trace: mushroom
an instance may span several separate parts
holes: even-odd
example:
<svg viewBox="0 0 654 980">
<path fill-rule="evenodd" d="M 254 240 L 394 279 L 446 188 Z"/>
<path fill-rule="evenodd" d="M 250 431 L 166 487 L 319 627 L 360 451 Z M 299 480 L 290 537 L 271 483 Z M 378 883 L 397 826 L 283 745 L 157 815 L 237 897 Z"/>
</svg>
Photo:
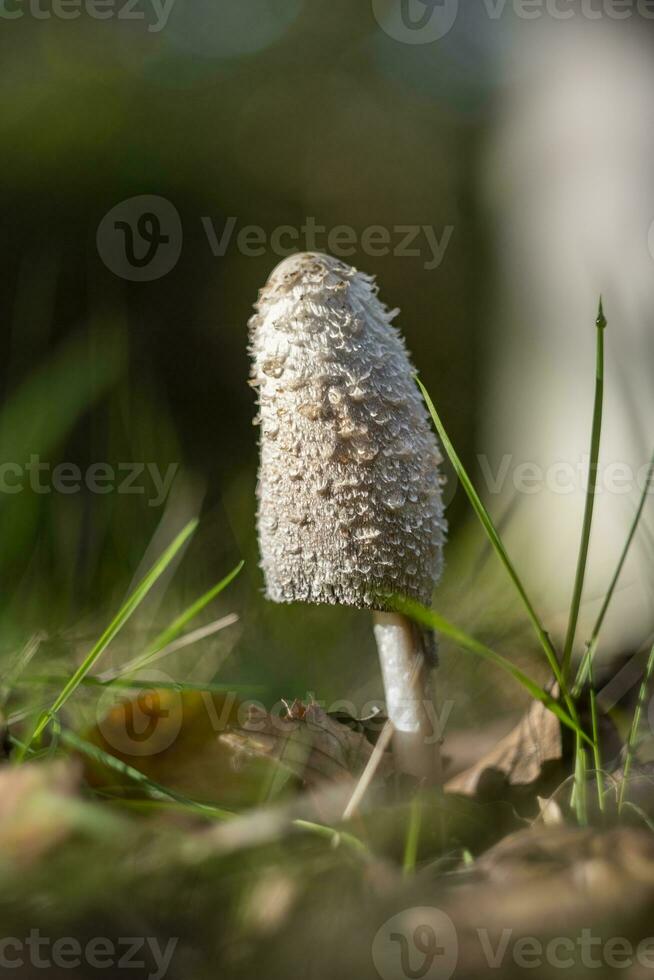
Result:
<svg viewBox="0 0 654 980">
<path fill-rule="evenodd" d="M 429 605 L 434 585 L 440 577 L 445 529 L 438 465 L 441 458 L 401 335 L 391 322 L 397 312 L 383 306 L 373 279 L 337 259 L 318 253 L 299 253 L 285 259 L 273 271 L 260 293 L 250 325 L 252 381 L 259 393 L 260 457 L 257 524 L 266 595 L 271 601 L 339 604 L 372 610 L 397 767 L 421 779 L 436 783 L 441 776 L 438 737 L 434 730 L 430 679 L 436 651 L 427 634 L 393 609 L 392 597 L 403 596 Z"/>
</svg>

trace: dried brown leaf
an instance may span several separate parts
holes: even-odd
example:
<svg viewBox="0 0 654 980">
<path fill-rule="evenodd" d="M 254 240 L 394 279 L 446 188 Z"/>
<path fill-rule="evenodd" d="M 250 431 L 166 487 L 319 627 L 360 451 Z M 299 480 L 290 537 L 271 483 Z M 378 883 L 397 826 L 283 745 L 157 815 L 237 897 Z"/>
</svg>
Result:
<svg viewBox="0 0 654 980">
<path fill-rule="evenodd" d="M 309 788 L 326 782 L 353 782 L 364 768 L 373 751 L 373 746 L 362 732 L 354 730 L 331 717 L 316 702 L 307 705 L 295 700 L 288 708 L 285 718 L 272 715 L 255 705 L 250 706 L 248 718 L 242 729 L 234 728 L 220 739 L 240 755 L 271 760 L 298 778 Z M 387 773 L 392 765 L 390 758 L 382 761 L 381 773 Z"/>
<path fill-rule="evenodd" d="M 538 782 L 547 763 L 560 761 L 562 757 L 562 735 L 559 721 L 540 701 L 534 701 L 514 729 L 498 742 L 496 746 L 471 767 L 449 780 L 445 787 L 447 791 L 473 796 L 489 781 L 498 781 L 505 786 L 522 787 L 530 786 Z"/>
</svg>

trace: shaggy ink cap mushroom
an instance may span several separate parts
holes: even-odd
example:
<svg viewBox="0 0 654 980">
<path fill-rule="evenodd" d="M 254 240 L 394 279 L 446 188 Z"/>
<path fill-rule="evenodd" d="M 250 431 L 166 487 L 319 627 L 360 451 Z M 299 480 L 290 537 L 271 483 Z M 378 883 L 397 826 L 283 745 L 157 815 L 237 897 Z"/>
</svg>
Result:
<svg viewBox="0 0 654 980">
<path fill-rule="evenodd" d="M 259 389 L 260 461 L 258 488 L 258 525 L 261 559 L 268 597 L 277 602 L 337 603 L 373 609 L 373 625 L 383 677 L 388 718 L 393 727 L 393 747 L 398 770 L 437 784 L 441 779 L 439 738 L 432 725 L 430 667 L 434 664 L 433 649 L 425 633 L 399 613 L 385 610 L 390 598 L 399 594 L 428 604 L 441 571 L 445 526 L 438 466 L 440 455 L 402 338 L 391 322 L 395 314 L 380 302 L 373 279 L 329 256 L 308 252 L 286 259 L 274 270 L 260 295 L 251 324 L 252 384 Z"/>
<path fill-rule="evenodd" d="M 252 384 L 259 389 L 260 457 L 258 488 L 258 533 L 267 597 L 276 602 L 304 601 L 383 609 L 389 596 L 402 595 L 428 605 L 442 567 L 442 551 L 446 532 L 438 467 L 441 457 L 402 337 L 391 323 L 396 314 L 381 303 L 373 278 L 332 257 L 316 253 L 293 254 L 278 265 L 260 293 L 251 325 Z"/>
</svg>

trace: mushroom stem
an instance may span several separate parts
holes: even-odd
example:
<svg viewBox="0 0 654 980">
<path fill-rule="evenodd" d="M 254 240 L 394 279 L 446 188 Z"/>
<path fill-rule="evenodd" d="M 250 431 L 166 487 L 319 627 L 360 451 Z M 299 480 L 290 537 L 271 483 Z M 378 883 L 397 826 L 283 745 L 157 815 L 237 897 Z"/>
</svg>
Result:
<svg viewBox="0 0 654 980">
<path fill-rule="evenodd" d="M 431 671 L 420 642 L 419 631 L 406 617 L 397 613 L 373 612 L 373 624 L 382 672 L 387 704 L 387 714 L 394 727 L 393 748 L 397 768 L 433 785 L 441 784 L 440 736 L 436 728 L 431 683 Z"/>
</svg>

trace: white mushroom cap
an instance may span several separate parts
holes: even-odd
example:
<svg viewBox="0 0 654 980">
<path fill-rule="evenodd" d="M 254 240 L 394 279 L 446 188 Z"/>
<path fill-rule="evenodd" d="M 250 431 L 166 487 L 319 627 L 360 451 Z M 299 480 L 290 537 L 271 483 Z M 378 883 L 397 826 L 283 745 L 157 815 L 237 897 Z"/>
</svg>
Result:
<svg viewBox="0 0 654 980">
<path fill-rule="evenodd" d="M 268 599 L 278 602 L 305 601 L 384 609 L 385 597 L 401 594 L 427 604 L 441 572 L 445 524 L 438 467 L 441 457 L 401 336 L 391 322 L 397 311 L 390 312 L 379 300 L 373 279 L 336 259 L 316 252 L 293 255 L 277 265 L 261 293 L 251 322 L 252 384 L 259 389 L 261 452 L 258 488 L 258 533 Z"/>
</svg>

